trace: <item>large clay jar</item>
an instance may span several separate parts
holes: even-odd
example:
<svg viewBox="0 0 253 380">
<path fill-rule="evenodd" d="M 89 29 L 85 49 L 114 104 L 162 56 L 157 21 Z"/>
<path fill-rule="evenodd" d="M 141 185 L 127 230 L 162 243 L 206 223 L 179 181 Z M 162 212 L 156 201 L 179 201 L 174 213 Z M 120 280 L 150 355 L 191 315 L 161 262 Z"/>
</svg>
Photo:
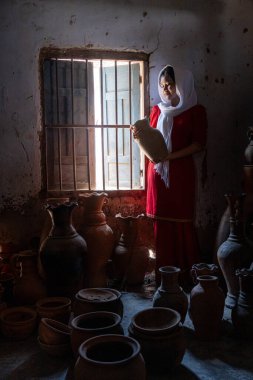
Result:
<svg viewBox="0 0 253 380">
<path fill-rule="evenodd" d="M 217 252 L 217 258 L 227 286 L 227 294 L 225 304 L 228 308 L 233 308 L 236 304 L 239 291 L 239 282 L 235 273 L 236 269 L 246 266 L 247 267 L 252 259 L 252 255 L 245 241 L 243 233 L 243 223 L 241 218 L 242 206 L 244 195 L 239 196 L 239 197 L 231 195 L 225 195 L 230 208 L 230 234 L 226 241 L 222 243 Z"/>
<path fill-rule="evenodd" d="M 95 336 L 109 334 L 117 334 L 124 335 L 124 331 L 121 325 L 121 317 L 117 314 L 110 312 L 101 311 L 97 311 L 80 315 L 72 319 L 71 324 L 72 329 L 71 334 L 71 345 L 73 353 L 77 358 L 79 346 L 86 340 Z"/>
<path fill-rule="evenodd" d="M 22 251 L 17 254 L 13 255 L 11 260 L 13 268 L 16 273 L 16 276 L 13 291 L 14 300 L 15 304 L 20 305 L 34 305 L 38 299 L 42 298 L 46 296 L 46 288 L 38 272 L 38 254 L 30 250 L 25 250 L 27 251 Z"/>
<path fill-rule="evenodd" d="M 72 224 L 72 211 L 77 205 L 76 201 L 53 206 L 55 205 L 48 205 L 47 209 L 52 219 L 52 228 L 47 238 L 43 242 L 40 248 L 40 273 L 46 282 L 47 290 L 47 294 L 50 296 L 64 296 L 73 298 L 77 291 L 83 287 L 86 267 L 85 262 L 87 255 L 87 246 L 85 241 L 82 236 L 79 235 Z"/>
<path fill-rule="evenodd" d="M 186 344 L 184 334 L 183 327 L 180 321 L 181 317 L 177 311 L 167 308 L 157 307 L 145 309 L 137 313 L 133 316 L 128 328 L 129 335 L 134 338 L 140 343 L 141 351 L 148 369 L 149 370 L 156 373 L 161 372 L 166 372 L 171 371 L 181 364 L 186 348 Z"/>
<path fill-rule="evenodd" d="M 79 380 L 146 380 L 146 371 L 144 361 L 140 351 L 140 345 L 135 339 L 120 335 L 105 335 L 103 336 L 99 336 L 89 339 L 82 343 L 79 349 L 79 356 L 76 362 L 74 370 L 74 379 Z"/>
<path fill-rule="evenodd" d="M 121 299 L 121 292 L 115 289 L 109 288 L 86 288 L 81 290 L 75 295 L 75 299 L 73 305 L 73 310 L 74 316 L 91 312 L 100 311 L 107 311 L 119 314 L 122 318 L 123 314 L 123 303 Z"/>
<path fill-rule="evenodd" d="M 141 243 L 139 233 L 139 221 L 143 218 L 143 214 L 136 216 L 122 216 L 119 212 L 115 217 L 121 233 L 121 235 L 118 243 L 114 250 L 112 258 L 113 269 L 115 280 L 130 285 L 138 285 L 143 283 L 145 275 L 149 265 L 149 249 Z"/>
<path fill-rule="evenodd" d="M 196 336 L 201 339 L 206 340 L 214 340 L 218 339 L 221 335 L 222 329 L 222 321 L 224 310 L 224 306 L 225 298 L 224 294 L 222 290 L 218 285 L 218 278 L 215 276 L 206 275 L 202 275 L 197 278 L 199 282 L 192 290 L 190 294 L 190 305 L 189 312 L 195 331 Z"/>
<path fill-rule="evenodd" d="M 244 268 L 236 271 L 236 275 L 239 277 L 240 289 L 238 300 L 236 307 L 232 311 L 231 316 L 233 325 L 237 334 L 241 337 L 245 339 L 253 339 L 253 269 L 246 269 Z"/>
<path fill-rule="evenodd" d="M 153 297 L 153 307 L 167 307 L 175 310 L 179 312 L 181 316 L 181 322 L 184 322 L 188 307 L 188 300 L 187 296 L 183 290 L 179 285 L 178 281 L 178 277 L 181 270 L 179 268 L 171 266 L 166 266 L 158 269 L 161 275 L 161 285 L 156 291 Z"/>
<path fill-rule="evenodd" d="M 108 198 L 106 193 L 99 193 L 93 192 L 79 195 L 78 200 L 84 211 L 83 216 L 83 222 L 80 228 L 80 234 L 86 239 L 88 251 L 87 262 L 87 278 L 86 287 L 106 287 L 108 282 L 107 275 L 107 264 L 113 252 L 114 240 L 113 232 L 109 225 L 107 224 L 106 217 L 102 209 Z"/>
</svg>

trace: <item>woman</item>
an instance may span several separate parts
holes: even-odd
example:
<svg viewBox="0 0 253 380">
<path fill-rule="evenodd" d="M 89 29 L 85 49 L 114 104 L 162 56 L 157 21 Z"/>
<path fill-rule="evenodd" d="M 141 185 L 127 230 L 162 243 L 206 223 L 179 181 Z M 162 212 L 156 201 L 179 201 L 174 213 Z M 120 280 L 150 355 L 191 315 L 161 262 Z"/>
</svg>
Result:
<svg viewBox="0 0 253 380">
<path fill-rule="evenodd" d="M 165 160 L 156 164 L 149 161 L 147 176 L 147 195 L 146 214 L 154 220 L 154 231 L 156 254 L 156 281 L 158 285 L 160 280 L 159 267 L 169 265 L 180 267 L 183 274 L 187 274 L 192 265 L 200 261 L 197 237 L 194 225 L 195 203 L 195 170 L 193 158 L 194 154 L 204 149 L 206 137 L 207 122 L 205 108 L 197 103 L 197 98 L 194 86 L 193 76 L 190 71 L 177 69 L 167 65 L 158 75 L 158 89 L 161 100 L 159 104 L 153 107 L 150 117 L 151 126 L 160 130 L 164 137 L 169 153 Z M 133 128 L 134 137 L 138 137 L 138 131 Z"/>
</svg>

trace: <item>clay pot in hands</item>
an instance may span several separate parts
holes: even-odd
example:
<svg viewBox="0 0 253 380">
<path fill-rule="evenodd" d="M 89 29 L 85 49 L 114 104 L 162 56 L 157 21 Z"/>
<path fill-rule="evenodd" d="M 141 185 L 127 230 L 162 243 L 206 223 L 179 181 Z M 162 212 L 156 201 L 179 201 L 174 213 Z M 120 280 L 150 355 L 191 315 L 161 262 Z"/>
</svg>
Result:
<svg viewBox="0 0 253 380">
<path fill-rule="evenodd" d="M 84 238 L 87 243 L 87 272 L 86 287 L 106 287 L 108 282 L 107 275 L 107 264 L 112 254 L 114 243 L 114 239 L 113 232 L 110 226 L 107 224 L 106 217 L 103 211 L 103 207 L 108 200 L 106 193 L 101 193 L 93 192 L 79 195 L 78 199 L 79 203 L 83 208 L 83 222 L 80 228 L 80 233 Z"/>
<path fill-rule="evenodd" d="M 140 344 L 133 338 L 120 335 L 102 335 L 89 339 L 82 343 L 79 349 L 79 356 L 76 362 L 74 370 L 74 379 L 77 380 L 131 380 L 146 380 L 146 371 L 144 361 L 140 351 Z"/>
<path fill-rule="evenodd" d="M 190 304 L 189 313 L 193 323 L 195 331 L 196 336 L 201 339 L 206 340 L 215 340 L 220 338 L 222 330 L 222 321 L 224 309 L 225 297 L 223 291 L 219 288 L 218 283 L 218 278 L 215 276 L 205 275 L 197 277 L 198 283 L 192 290 L 190 294 Z"/>
</svg>

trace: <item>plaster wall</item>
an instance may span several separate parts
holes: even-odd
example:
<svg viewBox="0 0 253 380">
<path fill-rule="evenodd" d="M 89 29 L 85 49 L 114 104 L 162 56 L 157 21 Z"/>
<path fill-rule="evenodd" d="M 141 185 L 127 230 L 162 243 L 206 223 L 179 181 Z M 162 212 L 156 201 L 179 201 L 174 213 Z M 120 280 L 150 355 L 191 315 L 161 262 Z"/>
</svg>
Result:
<svg viewBox="0 0 253 380">
<path fill-rule="evenodd" d="M 0 241 L 14 239 L 14 233 L 28 237 L 28 225 L 33 234 L 39 231 L 41 224 L 39 193 L 41 189 L 41 156 L 40 151 L 41 117 L 39 81 L 39 53 L 41 48 L 50 46 L 63 48 L 78 47 L 142 51 L 150 54 L 150 106 L 158 102 L 157 85 L 157 74 L 166 63 L 179 65 L 191 69 L 194 75 L 199 102 L 206 106 L 209 125 L 208 132 L 207 155 L 201 154 L 195 159 L 199 169 L 197 213 L 196 222 L 204 250 L 211 244 L 214 231 L 225 206 L 224 193 L 228 191 L 241 192 L 243 153 L 247 143 L 247 127 L 252 125 L 253 41 L 253 31 L 252 24 L 253 4 L 252 0 L 144 0 L 60 0 L 1 0 L 0 5 L 0 132 L 0 209 L 2 213 L 0 223 Z M 117 199 L 112 202 L 112 210 L 120 211 L 123 206 L 135 203 L 138 211 L 144 209 L 144 199 Z M 10 217 L 15 221 L 15 228 L 11 228 Z M 26 218 L 27 227 L 23 221 L 22 216 Z"/>
</svg>

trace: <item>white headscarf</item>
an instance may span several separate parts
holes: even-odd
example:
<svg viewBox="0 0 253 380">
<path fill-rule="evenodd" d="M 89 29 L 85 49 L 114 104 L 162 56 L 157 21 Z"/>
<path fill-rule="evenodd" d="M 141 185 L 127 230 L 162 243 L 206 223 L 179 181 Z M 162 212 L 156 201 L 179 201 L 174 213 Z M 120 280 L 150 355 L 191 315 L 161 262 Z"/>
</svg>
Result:
<svg viewBox="0 0 253 380">
<path fill-rule="evenodd" d="M 162 71 L 170 65 L 166 65 L 160 72 L 158 78 L 158 90 L 160 97 L 162 101 L 158 105 L 161 111 L 158 120 L 157 127 L 162 133 L 166 143 L 168 149 L 168 153 L 172 151 L 171 135 L 173 127 L 173 118 L 197 104 L 197 97 L 194 86 L 194 81 L 192 73 L 190 71 L 177 68 L 173 67 L 175 76 L 176 87 L 176 91 L 180 98 L 179 104 L 175 107 L 171 106 L 171 104 L 166 98 L 163 93 L 163 90 L 160 85 L 159 81 Z M 169 160 L 162 162 L 155 165 L 155 169 L 161 176 L 167 188 L 170 183 L 169 178 Z"/>
</svg>

